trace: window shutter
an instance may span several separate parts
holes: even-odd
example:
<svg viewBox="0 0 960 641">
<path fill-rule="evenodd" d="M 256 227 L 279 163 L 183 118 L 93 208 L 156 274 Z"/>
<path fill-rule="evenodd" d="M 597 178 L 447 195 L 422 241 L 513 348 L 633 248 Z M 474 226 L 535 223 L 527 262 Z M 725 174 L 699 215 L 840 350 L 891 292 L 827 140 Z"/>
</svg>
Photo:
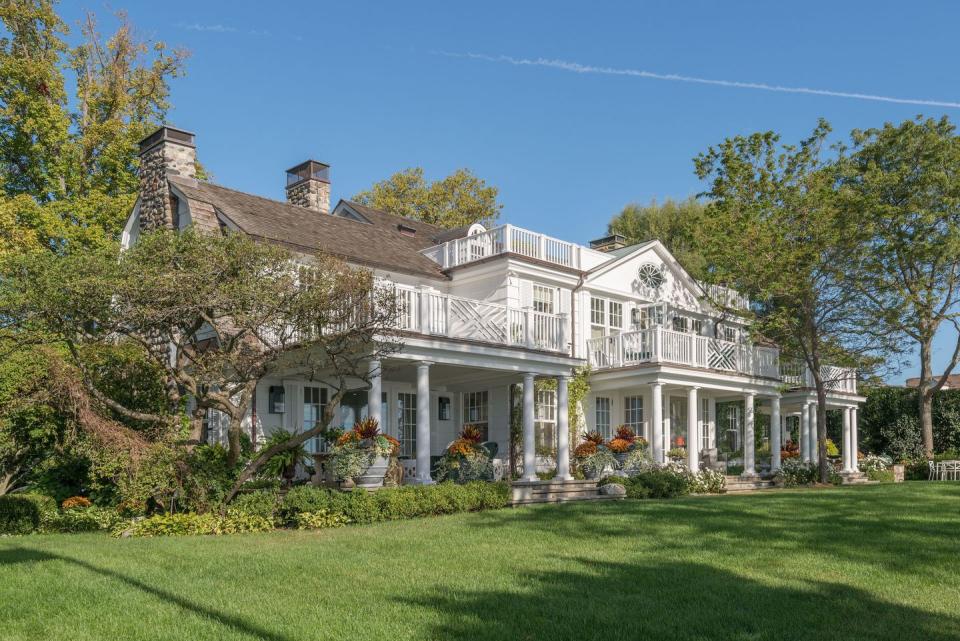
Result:
<svg viewBox="0 0 960 641">
<path fill-rule="evenodd" d="M 533 306 L 533 284 L 530 280 L 520 280 L 520 305 L 521 309 Z"/>
</svg>

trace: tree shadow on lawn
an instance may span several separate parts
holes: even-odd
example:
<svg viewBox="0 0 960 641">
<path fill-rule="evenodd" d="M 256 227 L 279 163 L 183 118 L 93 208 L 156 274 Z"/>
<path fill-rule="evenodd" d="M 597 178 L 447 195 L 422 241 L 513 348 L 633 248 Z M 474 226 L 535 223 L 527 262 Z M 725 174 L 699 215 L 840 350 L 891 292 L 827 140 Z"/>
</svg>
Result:
<svg viewBox="0 0 960 641">
<path fill-rule="evenodd" d="M 490 641 L 528 639 L 612 641 L 622 639 L 695 640 L 713 639 L 772 640 L 858 640 L 870 641 L 916 639 L 943 641 L 960 639 L 960 619 L 878 600 L 869 593 L 842 585 L 819 582 L 804 582 L 798 587 L 771 586 L 705 565 L 689 563 L 616 563 L 567 558 L 568 570 L 518 575 L 516 590 L 453 592 L 437 590 L 427 594 L 404 598 L 400 602 L 434 610 L 443 620 L 431 629 L 430 639 Z"/>
<path fill-rule="evenodd" d="M 97 566 L 83 560 L 60 554 L 28 548 L 13 548 L 0 551 L 0 565 L 44 561 L 59 561 L 74 565 L 96 574 L 116 580 L 128 586 L 153 596 L 163 601 L 240 633 L 269 641 L 295 641 L 292 637 L 285 636 L 246 621 L 239 617 L 224 613 L 179 596 L 169 591 L 153 586 L 135 578 L 127 576 L 119 572 Z"/>
<path fill-rule="evenodd" d="M 918 502 L 914 495 L 878 498 L 870 486 L 852 491 L 832 490 L 741 496 L 692 497 L 672 500 L 636 500 L 574 503 L 554 506 L 535 506 L 478 514 L 469 523 L 475 527 L 490 528 L 519 526 L 590 543 L 613 537 L 664 537 L 664 544 L 680 547 L 695 545 L 699 550 L 727 549 L 731 540 L 744 542 L 748 548 L 771 548 L 833 554 L 850 561 L 881 565 L 887 570 L 914 573 L 930 568 L 944 569 L 944 563 L 955 563 L 960 521 L 957 505 L 960 491 L 945 493 L 929 505 Z M 677 527 L 693 530 L 694 536 L 676 540 Z"/>
</svg>

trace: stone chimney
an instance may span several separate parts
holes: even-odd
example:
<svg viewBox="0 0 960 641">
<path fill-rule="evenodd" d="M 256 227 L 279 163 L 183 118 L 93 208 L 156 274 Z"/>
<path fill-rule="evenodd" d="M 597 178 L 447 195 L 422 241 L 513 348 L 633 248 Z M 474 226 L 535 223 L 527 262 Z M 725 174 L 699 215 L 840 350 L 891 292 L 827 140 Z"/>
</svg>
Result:
<svg viewBox="0 0 960 641">
<path fill-rule="evenodd" d="M 626 241 L 625 237 L 619 234 L 614 234 L 590 241 L 590 248 L 602 252 L 608 252 L 625 247 L 626 245 Z"/>
<path fill-rule="evenodd" d="M 177 214 L 178 203 L 176 197 L 171 193 L 167 180 L 167 175 L 178 175 L 195 179 L 195 166 L 196 160 L 195 137 L 193 133 L 167 126 L 163 126 L 142 140 L 139 145 L 140 171 L 140 230 L 147 230 L 162 227 L 173 228 L 178 227 Z"/>
<path fill-rule="evenodd" d="M 330 205 L 330 194 L 329 165 L 313 160 L 308 160 L 286 171 L 286 195 L 288 203 L 323 213 L 329 213 Z"/>
</svg>

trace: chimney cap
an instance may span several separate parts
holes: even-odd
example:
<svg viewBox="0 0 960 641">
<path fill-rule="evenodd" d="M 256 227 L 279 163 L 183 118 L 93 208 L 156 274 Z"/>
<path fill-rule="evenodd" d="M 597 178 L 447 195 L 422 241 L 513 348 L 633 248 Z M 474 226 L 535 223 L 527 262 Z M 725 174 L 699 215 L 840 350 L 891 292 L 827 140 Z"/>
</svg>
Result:
<svg viewBox="0 0 960 641">
<path fill-rule="evenodd" d="M 163 125 L 139 142 L 139 149 L 141 154 L 158 144 L 165 142 L 172 142 L 184 146 L 195 148 L 195 133 L 167 125 Z"/>
<path fill-rule="evenodd" d="M 626 238 L 620 234 L 612 234 L 591 241 L 589 242 L 591 248 L 599 251 L 606 252 L 622 248 L 626 246 Z"/>
<path fill-rule="evenodd" d="M 310 159 L 299 164 L 287 170 L 286 173 L 287 179 L 286 184 L 288 188 L 301 182 L 311 179 L 318 180 L 322 182 L 329 183 L 329 171 L 330 165 L 325 163 Z"/>
</svg>

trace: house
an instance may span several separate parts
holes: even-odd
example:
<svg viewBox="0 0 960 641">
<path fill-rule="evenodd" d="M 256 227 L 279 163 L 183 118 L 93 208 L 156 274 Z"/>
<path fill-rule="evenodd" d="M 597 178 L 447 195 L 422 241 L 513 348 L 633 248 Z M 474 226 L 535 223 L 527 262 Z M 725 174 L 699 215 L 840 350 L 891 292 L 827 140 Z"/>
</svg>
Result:
<svg viewBox="0 0 960 641">
<path fill-rule="evenodd" d="M 754 456 L 757 441 L 770 442 L 772 469 L 779 467 L 781 445 L 788 439 L 799 440 L 804 460 L 817 459 L 810 433 L 816 402 L 810 372 L 797 363 L 782 362 L 777 347 L 750 343 L 747 322 L 736 314 L 721 314 L 709 300 L 746 310 L 750 303 L 733 290 L 697 283 L 658 240 L 628 246 L 616 235 L 582 246 L 507 224 L 487 228 L 479 224 L 448 230 L 341 200 L 331 208 L 329 166 L 311 159 L 286 171 L 286 203 L 197 180 L 194 174 L 195 135 L 164 126 L 141 143 L 141 192 L 123 233 L 123 244 L 130 247 L 142 230 L 158 226 L 193 227 L 212 232 L 229 228 L 306 255 L 326 251 L 372 271 L 393 286 L 402 303 L 403 349 L 383 362 L 371 362 L 372 384 L 351 392 L 339 408 L 345 427 L 361 416 L 375 416 L 384 431 L 398 438 L 408 478 L 430 483 L 430 457 L 440 455 L 466 422 L 480 427 L 503 455 L 509 448 L 511 418 L 516 407 L 522 417 L 523 479 L 535 480 L 538 466 L 555 465 L 560 479 L 569 479 L 568 381 L 577 367 L 590 366 L 590 392 L 581 406 L 586 428 L 610 437 L 619 425 L 627 424 L 649 441 L 654 459 L 662 462 L 683 447 L 690 470 L 723 459 L 742 466 L 748 478 L 761 470 Z M 249 425 L 255 440 L 278 426 L 295 431 L 309 428 L 321 415 L 330 393 L 324 386 L 291 373 L 260 383 Z M 843 412 L 845 469 L 854 469 L 858 396 L 855 371 L 827 366 L 822 374 L 829 383 L 828 409 Z M 536 389 L 535 379 L 556 379 L 555 389 Z"/>
<path fill-rule="evenodd" d="M 960 374 L 952 374 L 947 376 L 946 380 L 941 388 L 943 390 L 960 389 Z M 906 379 L 905 384 L 906 388 L 915 388 L 919 387 L 920 381 L 920 377 L 914 377 Z M 940 376 L 933 376 L 929 384 L 934 385 L 940 381 Z"/>
</svg>

